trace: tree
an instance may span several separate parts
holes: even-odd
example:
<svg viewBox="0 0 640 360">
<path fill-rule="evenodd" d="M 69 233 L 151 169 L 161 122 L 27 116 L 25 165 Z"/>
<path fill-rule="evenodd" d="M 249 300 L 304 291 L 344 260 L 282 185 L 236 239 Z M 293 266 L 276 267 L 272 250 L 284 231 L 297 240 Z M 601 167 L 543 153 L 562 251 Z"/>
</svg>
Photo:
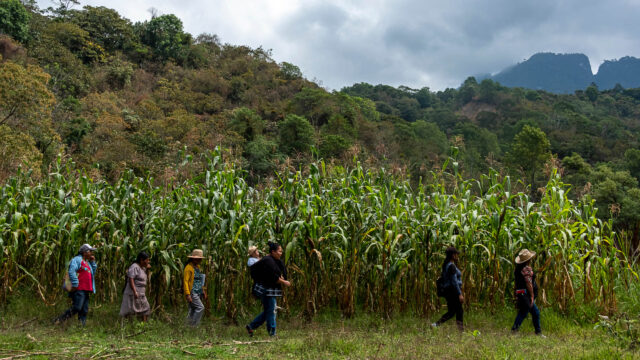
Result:
<svg viewBox="0 0 640 360">
<path fill-rule="evenodd" d="M 30 14 L 29 13 L 19 0 L 0 0 L 0 33 L 8 34 L 16 40 L 23 43 L 28 40 Z"/>
<path fill-rule="evenodd" d="M 535 177 L 537 173 L 551 156 L 550 149 L 550 144 L 544 132 L 538 128 L 529 125 L 525 125 L 521 132 L 516 135 L 510 152 L 508 156 L 510 163 L 522 169 L 528 175 L 532 193 L 534 192 L 535 184 Z"/>
<path fill-rule="evenodd" d="M 624 160 L 625 166 L 628 170 L 632 176 L 633 176 L 637 179 L 640 179 L 640 150 L 632 148 L 625 151 L 624 156 Z"/>
<path fill-rule="evenodd" d="M 183 31 L 183 23 L 179 18 L 172 14 L 159 16 L 154 18 L 146 24 L 143 38 L 143 42 L 151 48 L 156 57 L 163 61 L 171 59 L 181 62 L 186 54 L 186 50 L 192 41 L 191 36 Z"/>
<path fill-rule="evenodd" d="M 4 183 L 6 179 L 15 173 L 19 166 L 23 165 L 34 170 L 32 174 L 35 178 L 39 177 L 43 157 L 41 152 L 36 148 L 34 139 L 28 135 L 21 132 L 16 131 L 5 125 L 0 125 L 0 183 Z"/>
<path fill-rule="evenodd" d="M 338 158 L 349 148 L 351 144 L 345 139 L 341 135 L 325 134 L 322 138 L 319 145 L 319 151 L 321 156 L 325 158 Z"/>
<path fill-rule="evenodd" d="M 63 22 L 52 22 L 47 27 L 44 35 L 48 40 L 55 41 L 61 44 L 65 47 L 85 63 L 99 62 L 103 62 L 105 58 L 105 53 L 103 47 L 92 41 L 89 33 L 75 24 Z M 48 58 L 48 60 L 55 61 L 55 58 Z"/>
<path fill-rule="evenodd" d="M 264 125 L 264 120 L 252 110 L 244 107 L 235 110 L 232 114 L 229 125 L 229 129 L 244 137 L 248 141 L 252 141 L 263 133 Z"/>
<path fill-rule="evenodd" d="M 82 11 L 70 11 L 70 21 L 77 25 L 88 33 L 91 39 L 100 45 L 106 50 L 110 52 L 117 50 L 123 50 L 131 46 L 135 40 L 132 23 L 129 20 L 122 17 L 114 10 L 101 6 L 99 7 L 85 6 Z"/>
<path fill-rule="evenodd" d="M 477 81 L 476 81 L 475 77 L 468 77 L 464 82 L 460 88 L 457 95 L 458 101 L 463 105 L 473 100 L 477 92 L 476 88 L 478 87 Z"/>
<path fill-rule="evenodd" d="M 568 156 L 562 159 L 562 166 L 564 169 L 564 177 L 565 181 L 573 185 L 579 192 L 581 187 L 582 187 L 588 183 L 592 170 L 591 166 L 578 154 L 574 152 L 571 156 Z"/>
<path fill-rule="evenodd" d="M 594 104 L 597 99 L 599 94 L 597 86 L 593 83 L 591 85 L 586 88 L 585 93 L 588 99 Z"/>
<path fill-rule="evenodd" d="M 245 147 L 243 153 L 244 158 L 248 161 L 248 170 L 254 175 L 267 175 L 275 169 L 273 161 L 277 154 L 277 143 L 268 140 L 262 136 L 258 136 L 254 140 L 249 142 Z"/>
<path fill-rule="evenodd" d="M 292 155 L 296 153 L 303 153 L 308 152 L 313 144 L 314 128 L 304 117 L 291 114 L 286 116 L 285 120 L 280 123 L 278 127 L 279 131 L 279 143 L 280 147 L 285 154 Z"/>
<path fill-rule="evenodd" d="M 48 90 L 47 85 L 50 76 L 42 71 L 39 67 L 32 65 L 23 66 L 9 61 L 4 62 L 0 62 L 0 125 L 7 124 L 24 128 L 42 119 L 50 119 L 51 110 L 54 103 L 54 95 Z"/>
<path fill-rule="evenodd" d="M 283 79 L 288 80 L 293 80 L 297 79 L 302 78 L 302 73 L 299 67 L 293 64 L 286 62 L 282 62 L 280 65 L 280 75 Z"/>
<path fill-rule="evenodd" d="M 499 85 L 490 79 L 484 79 L 479 85 L 479 100 L 485 103 L 490 104 L 495 104 L 497 99 Z"/>
</svg>

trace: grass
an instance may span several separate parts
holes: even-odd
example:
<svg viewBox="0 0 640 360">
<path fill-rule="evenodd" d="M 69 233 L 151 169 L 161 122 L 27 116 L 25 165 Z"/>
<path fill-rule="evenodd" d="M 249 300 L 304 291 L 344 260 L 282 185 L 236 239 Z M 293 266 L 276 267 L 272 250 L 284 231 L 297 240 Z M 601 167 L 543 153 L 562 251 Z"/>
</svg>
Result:
<svg viewBox="0 0 640 360">
<path fill-rule="evenodd" d="M 508 331 L 516 312 L 506 308 L 493 314 L 489 310 L 470 309 L 465 313 L 467 330 L 461 334 L 456 330 L 453 320 L 439 329 L 431 329 L 429 325 L 439 314 L 429 319 L 400 315 L 388 322 L 375 316 L 361 313 L 353 319 L 342 319 L 337 311 L 319 314 L 312 323 L 305 322 L 298 312 L 278 314 L 278 339 L 269 339 L 263 326 L 252 339 L 248 337 L 243 326 L 229 325 L 224 319 L 213 316 L 206 317 L 200 327 L 193 329 L 184 324 L 184 311 L 154 316 L 147 324 L 130 321 L 121 324 L 116 305 L 94 306 L 90 311 L 87 328 L 80 328 L 75 318 L 62 325 L 52 325 L 51 320 L 65 305 L 62 301 L 54 308 L 45 308 L 40 305 L 28 307 L 23 304 L 11 303 L 2 309 L 3 316 L 0 322 L 0 358 L 60 359 L 73 358 L 109 359 L 130 358 L 161 359 L 169 358 L 262 359 L 432 359 L 625 359 L 640 358 L 639 352 L 624 347 L 604 331 L 594 328 L 592 324 L 579 324 L 548 309 L 541 309 L 543 329 L 548 338 L 543 339 L 534 335 L 530 319 L 526 320 L 519 335 L 512 335 Z M 242 317 L 241 325 L 250 320 L 250 313 Z"/>
</svg>

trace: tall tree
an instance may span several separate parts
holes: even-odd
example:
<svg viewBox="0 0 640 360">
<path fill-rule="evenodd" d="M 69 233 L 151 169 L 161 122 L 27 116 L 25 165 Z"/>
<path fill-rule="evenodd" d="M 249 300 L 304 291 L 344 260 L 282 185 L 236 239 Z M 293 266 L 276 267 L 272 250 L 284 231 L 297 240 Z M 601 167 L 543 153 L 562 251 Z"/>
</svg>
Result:
<svg viewBox="0 0 640 360">
<path fill-rule="evenodd" d="M 535 179 L 537 172 L 541 170 L 546 161 L 551 157 L 550 147 L 550 143 L 543 131 L 538 128 L 529 125 L 525 125 L 521 132 L 516 135 L 510 152 L 508 156 L 510 163 L 522 169 L 528 176 L 532 194 L 535 190 Z"/>
<path fill-rule="evenodd" d="M 143 42 L 150 47 L 158 58 L 164 61 L 171 59 L 181 62 L 186 54 L 186 49 L 191 42 L 191 36 L 183 31 L 183 23 L 179 18 L 172 14 L 155 17 L 146 24 L 145 31 L 143 38 Z"/>
<path fill-rule="evenodd" d="M 314 128 L 304 117 L 291 114 L 286 116 L 285 120 L 279 124 L 279 144 L 283 152 L 289 155 L 292 155 L 296 153 L 304 153 L 308 152 L 313 144 Z"/>
<path fill-rule="evenodd" d="M 30 14 L 19 0 L 0 0 L 0 34 L 3 33 L 7 34 L 16 40 L 23 43 L 28 40 Z"/>
</svg>

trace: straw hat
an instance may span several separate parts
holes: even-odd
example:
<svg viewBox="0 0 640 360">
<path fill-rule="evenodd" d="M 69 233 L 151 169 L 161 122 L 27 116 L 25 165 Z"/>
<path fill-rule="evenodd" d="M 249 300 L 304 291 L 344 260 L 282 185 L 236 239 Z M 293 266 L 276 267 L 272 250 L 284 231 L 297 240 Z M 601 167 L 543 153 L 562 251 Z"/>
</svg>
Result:
<svg viewBox="0 0 640 360">
<path fill-rule="evenodd" d="M 520 264 L 524 263 L 533 258 L 536 254 L 535 252 L 529 251 L 528 249 L 524 249 L 519 252 L 519 253 L 515 260 L 516 264 Z"/>
<path fill-rule="evenodd" d="M 188 258 L 196 258 L 203 259 L 203 250 L 197 249 L 196 249 L 192 251 L 191 255 L 188 256 Z"/>
<path fill-rule="evenodd" d="M 250 246 L 248 249 L 248 255 L 251 256 L 252 254 L 258 250 L 256 246 Z"/>
</svg>

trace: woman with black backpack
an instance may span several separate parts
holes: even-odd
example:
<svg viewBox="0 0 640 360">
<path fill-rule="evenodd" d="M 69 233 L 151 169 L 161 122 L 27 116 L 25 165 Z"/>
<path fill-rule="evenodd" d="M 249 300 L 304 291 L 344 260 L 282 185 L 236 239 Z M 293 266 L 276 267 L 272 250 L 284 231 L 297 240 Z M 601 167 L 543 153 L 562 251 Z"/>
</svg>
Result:
<svg viewBox="0 0 640 360">
<path fill-rule="evenodd" d="M 282 296 L 282 290 L 281 285 L 290 286 L 290 282 L 286 280 L 287 276 L 287 272 L 283 262 L 280 259 L 283 253 L 282 248 L 278 243 L 269 243 L 269 255 L 264 257 L 250 267 L 252 276 L 255 282 L 252 292 L 256 297 L 260 298 L 263 306 L 263 311 L 249 324 L 245 326 L 249 336 L 253 336 L 254 330 L 261 326 L 265 321 L 269 336 L 276 336 L 276 298 Z"/>
<path fill-rule="evenodd" d="M 457 268 L 456 264 L 458 260 L 458 250 L 454 247 L 448 247 L 446 250 L 446 256 L 441 270 L 442 285 L 443 294 L 447 302 L 447 312 L 436 322 L 431 324 L 433 328 L 437 327 L 454 316 L 456 317 L 456 323 L 460 331 L 464 330 L 463 323 L 463 309 L 462 305 L 464 300 L 462 290 L 461 271 Z"/>
</svg>

